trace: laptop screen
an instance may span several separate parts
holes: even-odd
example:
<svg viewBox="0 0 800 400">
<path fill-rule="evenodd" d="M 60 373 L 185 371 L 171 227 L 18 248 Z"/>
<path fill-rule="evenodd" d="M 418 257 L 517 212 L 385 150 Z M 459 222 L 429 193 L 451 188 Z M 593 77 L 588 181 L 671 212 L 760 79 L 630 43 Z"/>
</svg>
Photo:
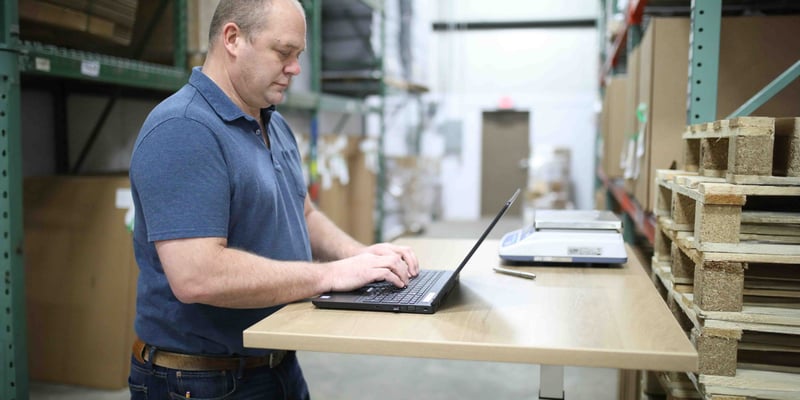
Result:
<svg viewBox="0 0 800 400">
<path fill-rule="evenodd" d="M 491 222 L 483 232 L 480 237 L 462 261 L 450 278 L 451 281 L 456 278 L 478 248 L 509 208 L 514 202 L 520 193 L 520 189 L 518 187 L 509 200 L 507 200 L 503 206 Z"/>
</svg>

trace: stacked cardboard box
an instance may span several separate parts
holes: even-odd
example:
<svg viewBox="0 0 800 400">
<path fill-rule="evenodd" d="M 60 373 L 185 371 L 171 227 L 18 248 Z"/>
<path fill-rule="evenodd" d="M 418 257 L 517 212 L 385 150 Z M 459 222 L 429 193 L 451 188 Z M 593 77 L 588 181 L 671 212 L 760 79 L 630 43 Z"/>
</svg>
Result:
<svg viewBox="0 0 800 400">
<path fill-rule="evenodd" d="M 126 0 L 122 1 L 100 0 L 93 1 L 83 0 L 22 0 L 19 4 L 19 15 L 21 19 L 74 31 L 82 32 L 123 45 L 127 45 L 131 42 L 138 0 Z"/>
<path fill-rule="evenodd" d="M 133 254 L 131 235 L 125 225 L 126 208 L 117 208 L 117 191 L 122 189 L 122 196 L 129 185 L 128 177 L 44 177 L 26 179 L 24 191 L 25 268 L 30 378 L 34 380 L 109 389 L 126 388 L 129 368 L 130 351 L 134 336 L 133 324 L 138 269 Z"/>
<path fill-rule="evenodd" d="M 361 148 L 364 139 L 357 137 L 350 137 L 339 135 L 322 136 L 319 144 L 318 161 L 321 170 L 327 174 L 321 188 L 317 205 L 325 214 L 343 230 L 356 239 L 364 243 L 374 243 L 374 216 L 376 185 L 376 176 L 370 155 Z M 344 144 L 335 146 L 336 154 L 326 153 L 325 148 L 330 148 L 338 142 Z M 332 169 L 338 164 L 343 173 L 334 177 Z"/>
<path fill-rule="evenodd" d="M 194 0 L 187 2 L 187 11 L 188 19 L 187 27 L 188 33 L 187 37 L 188 55 L 187 54 L 189 66 L 198 66 L 203 64 L 208 48 L 208 31 L 211 20 L 219 0 Z"/>
<path fill-rule="evenodd" d="M 689 50 L 690 22 L 688 18 L 651 18 L 638 51 L 638 67 L 629 69 L 628 82 L 639 82 L 635 101 L 629 101 L 628 122 L 637 125 L 634 130 L 643 141 L 638 146 L 628 146 L 638 152 L 634 160 L 639 173 L 632 176 L 628 183 L 629 190 L 647 212 L 654 208 L 654 183 L 656 170 L 680 165 L 683 154 L 680 134 L 687 124 L 687 73 Z M 800 35 L 800 16 L 726 17 L 722 19 L 717 104 L 717 119 L 723 119 L 779 75 L 800 58 L 800 42 L 787 39 Z M 800 96 L 800 81 L 795 81 L 752 114 L 760 116 L 791 116 L 797 113 L 797 100 Z M 641 107 L 643 114 L 639 116 L 635 111 Z"/>
<path fill-rule="evenodd" d="M 625 112 L 627 108 L 626 104 L 628 79 L 624 74 L 610 78 L 606 84 L 603 100 L 599 127 L 601 142 L 599 146 L 600 167 L 608 178 L 621 178 L 623 174 L 621 159 L 623 152 L 623 146 L 626 142 Z"/>
</svg>

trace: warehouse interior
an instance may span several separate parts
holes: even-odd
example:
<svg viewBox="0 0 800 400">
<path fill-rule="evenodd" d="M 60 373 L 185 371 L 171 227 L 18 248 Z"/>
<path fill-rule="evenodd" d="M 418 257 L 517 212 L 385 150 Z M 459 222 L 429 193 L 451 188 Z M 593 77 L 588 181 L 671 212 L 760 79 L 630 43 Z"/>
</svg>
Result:
<svg viewBox="0 0 800 400">
<path fill-rule="evenodd" d="M 592 352 L 597 349 L 521 348 L 515 358 L 499 345 L 490 356 L 455 355 L 459 348 L 406 357 L 365 350 L 297 350 L 313 399 L 559 398 L 564 399 L 800 399 L 800 122 L 800 3 L 789 0 L 495 0 L 299 0 L 307 20 L 307 48 L 300 57 L 301 70 L 277 108 L 295 134 L 308 196 L 340 228 L 362 243 L 476 239 L 517 187 L 521 195 L 487 237 L 493 262 L 506 233 L 534 226 L 537 210 L 611 210 L 619 219 L 629 261 L 622 266 L 511 264 L 518 269 L 537 273 L 532 292 L 548 285 L 548 273 L 607 274 L 633 269 L 648 281 L 647 299 L 658 298 L 657 310 L 681 346 L 691 347 L 691 368 L 664 370 L 672 339 L 641 338 L 627 329 L 610 336 L 624 349 L 565 358 L 558 398 L 542 394 L 551 369 L 542 368 L 561 351 Z M 0 21 L 0 211 L 2 291 L 0 295 L 0 399 L 129 399 L 128 376 L 134 332 L 138 270 L 131 241 L 134 210 L 128 174 L 134 143 L 151 109 L 186 84 L 192 68 L 202 65 L 208 48 L 208 26 L 219 0 L 3 0 Z M 508 336 L 534 338 L 548 330 L 564 336 L 591 337 L 603 321 L 584 321 L 582 333 L 544 326 Z M 610 307 L 602 315 L 617 324 L 650 325 Z M 574 287 L 573 306 L 586 308 L 597 286 Z M 635 291 L 616 281 L 601 298 L 613 303 Z M 624 357 L 626 341 L 647 344 L 635 361 Z M 465 319 L 486 325 L 505 316 L 485 312 Z M 651 312 L 633 300 L 624 305 L 644 314 Z M 569 287 L 550 286 L 556 296 Z"/>
</svg>

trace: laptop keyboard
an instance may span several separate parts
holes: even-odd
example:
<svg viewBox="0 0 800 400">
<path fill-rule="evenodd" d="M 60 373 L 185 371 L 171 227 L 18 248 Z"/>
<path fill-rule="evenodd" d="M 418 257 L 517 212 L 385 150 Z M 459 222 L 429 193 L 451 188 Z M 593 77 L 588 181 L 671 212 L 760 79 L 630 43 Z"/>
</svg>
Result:
<svg viewBox="0 0 800 400">
<path fill-rule="evenodd" d="M 422 270 L 417 277 L 410 280 L 406 288 L 399 288 L 390 283 L 386 282 L 372 285 L 366 289 L 367 293 L 356 301 L 366 302 L 400 304 L 415 304 L 426 295 L 431 287 L 446 270 Z"/>
</svg>

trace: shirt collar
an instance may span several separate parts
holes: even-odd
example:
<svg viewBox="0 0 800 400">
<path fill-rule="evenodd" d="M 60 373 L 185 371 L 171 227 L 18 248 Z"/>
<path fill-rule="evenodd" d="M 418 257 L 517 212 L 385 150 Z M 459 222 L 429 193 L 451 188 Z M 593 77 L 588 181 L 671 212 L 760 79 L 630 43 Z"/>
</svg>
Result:
<svg viewBox="0 0 800 400">
<path fill-rule="evenodd" d="M 243 117 L 252 120 L 253 118 L 245 113 L 235 104 L 231 100 L 222 90 L 218 85 L 202 72 L 201 67 L 193 67 L 189 80 L 189 84 L 198 90 L 198 91 L 206 100 L 218 115 L 224 120 L 229 122 Z M 275 104 L 269 107 L 261 110 L 263 121 L 267 124 L 272 113 L 276 108 Z"/>
</svg>

